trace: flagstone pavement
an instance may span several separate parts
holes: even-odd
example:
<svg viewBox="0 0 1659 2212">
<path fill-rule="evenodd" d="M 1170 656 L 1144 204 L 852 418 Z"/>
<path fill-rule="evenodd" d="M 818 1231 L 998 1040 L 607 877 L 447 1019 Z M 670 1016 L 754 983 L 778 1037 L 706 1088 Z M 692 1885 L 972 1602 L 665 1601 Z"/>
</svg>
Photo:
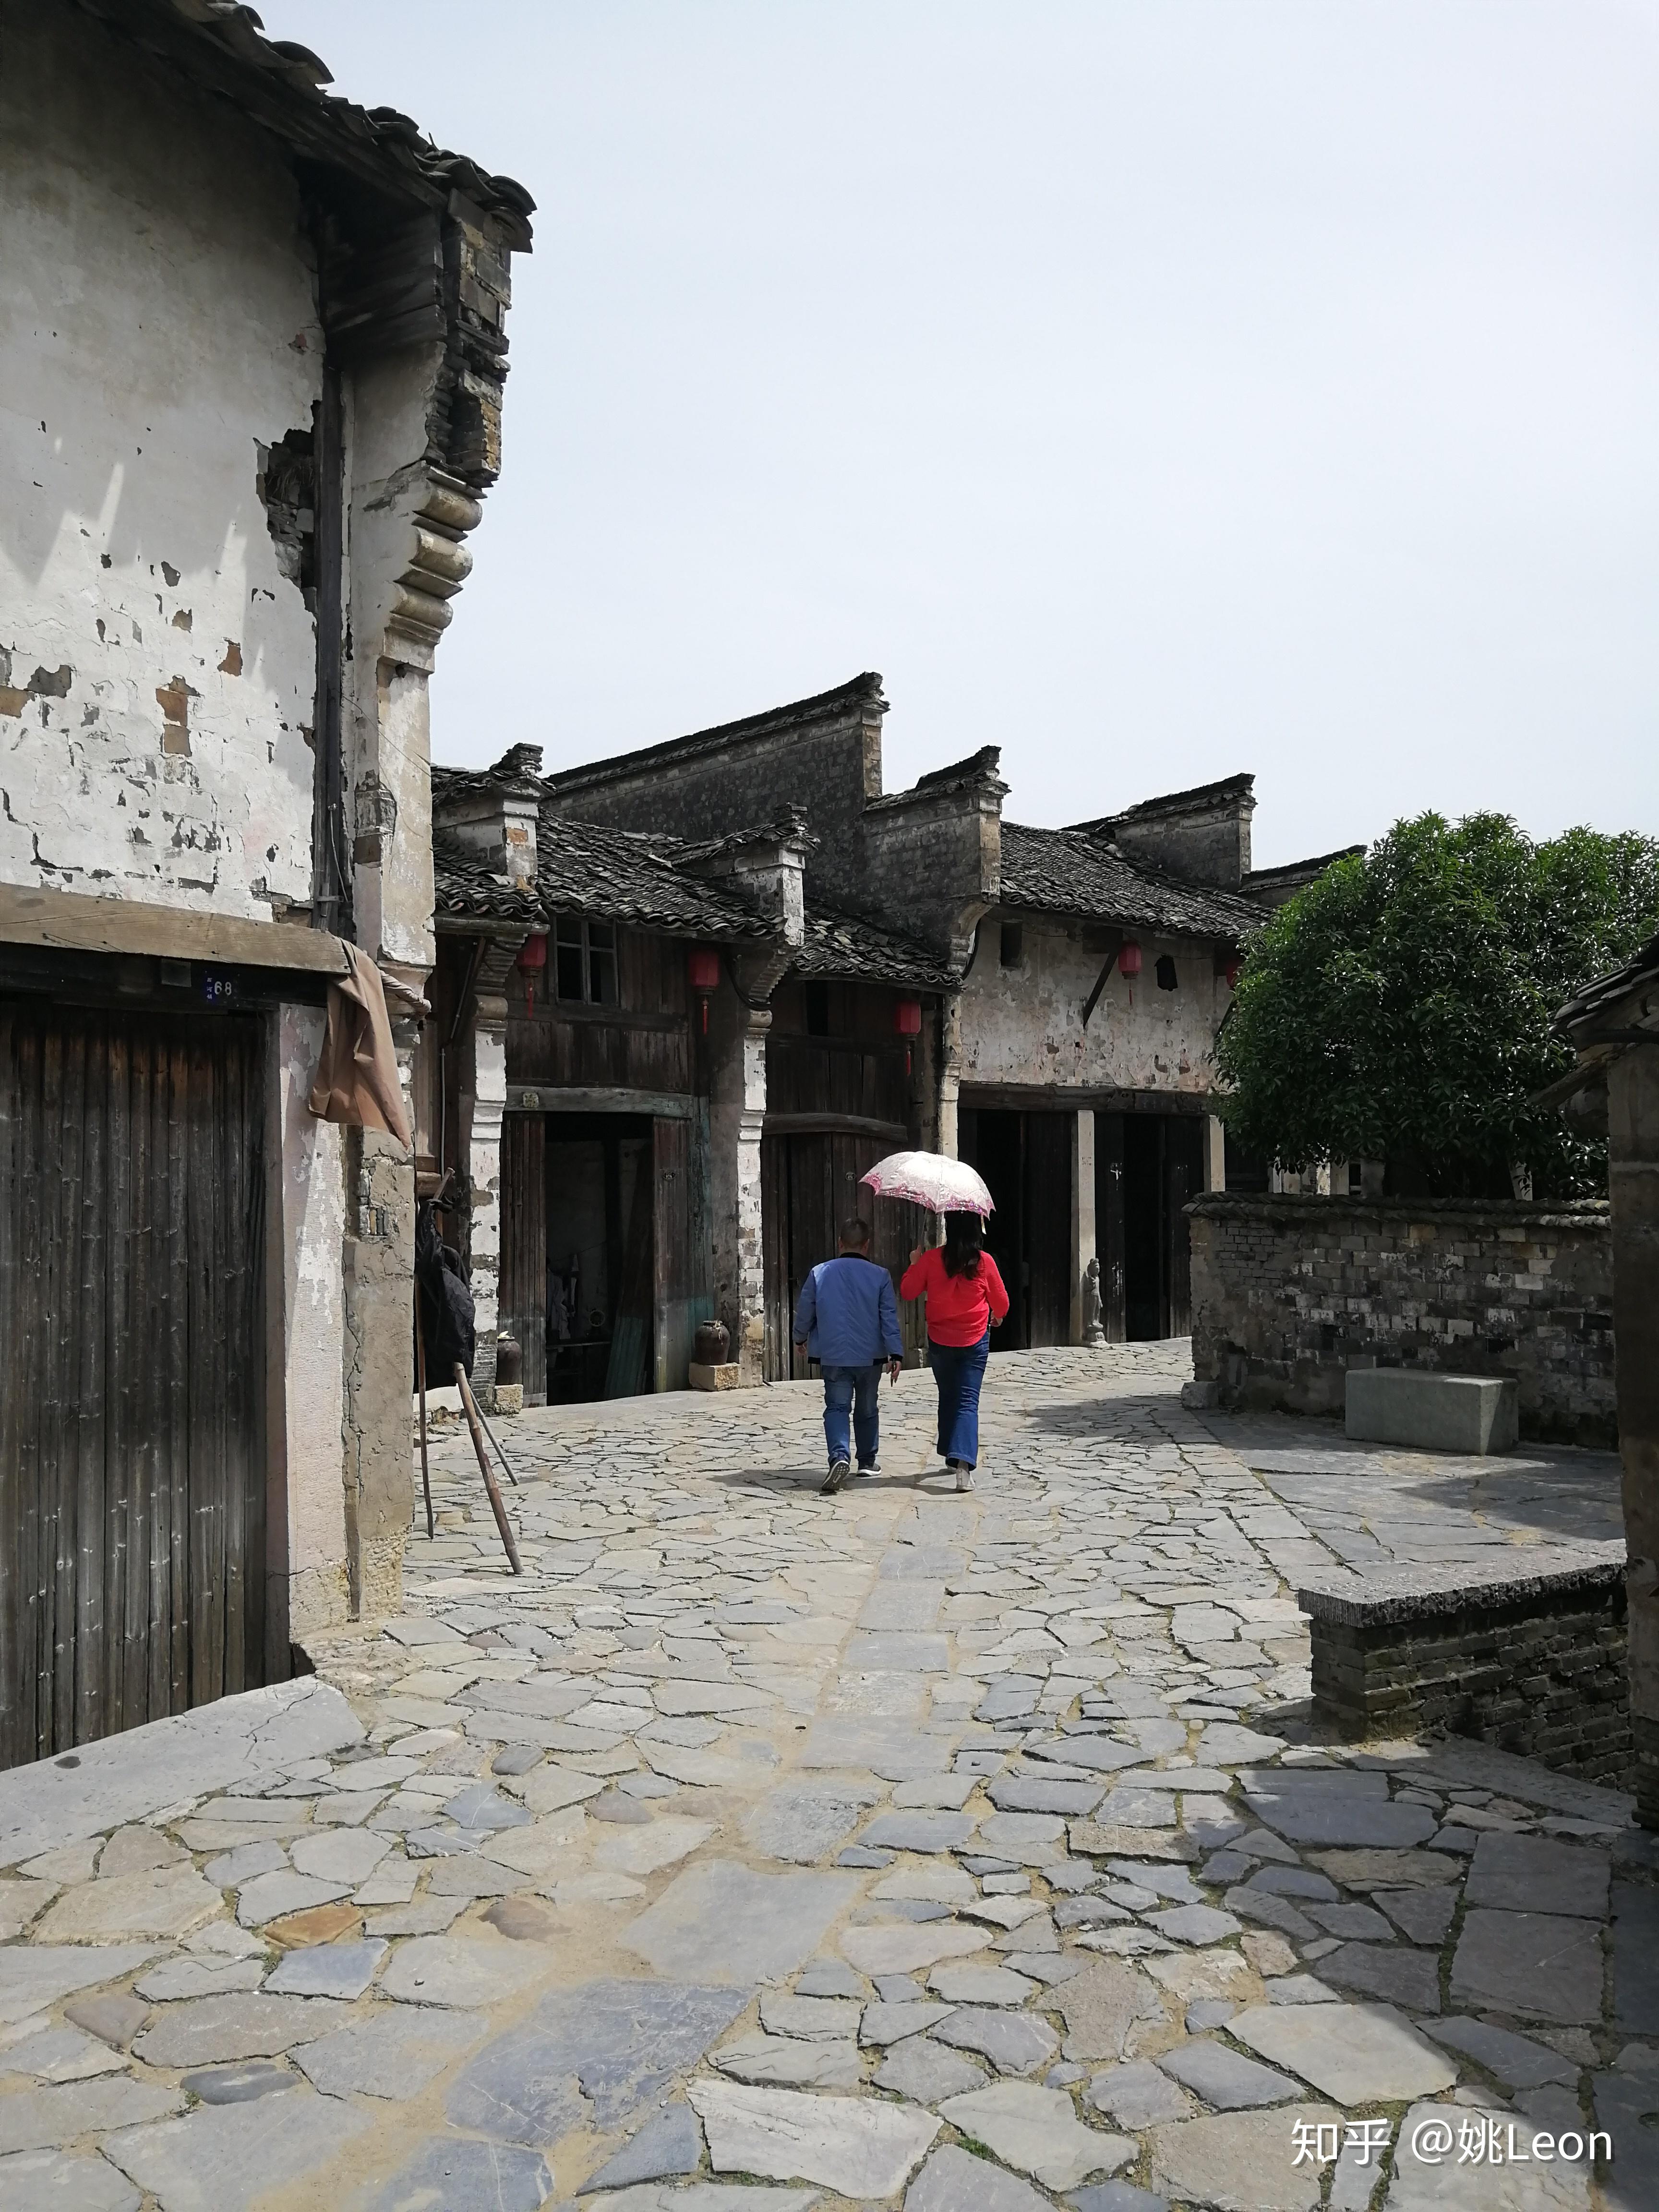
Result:
<svg viewBox="0 0 1659 2212">
<path fill-rule="evenodd" d="M 411 1535 L 404 1618 L 316 1645 L 317 1682 L 249 1702 L 265 1717 L 227 1750 L 228 1705 L 4 1782 L 0 1827 L 0 2211 L 530 2212 L 544 2203 L 639 2211 L 1152 2212 L 1167 2204 L 1237 2212 L 1648 2212 L 1659 2204 L 1659 1855 L 1620 1797 L 1474 1745 L 1322 1746 L 1309 1720 L 1308 1636 L 1293 1591 L 1306 1573 L 1619 1533 L 1616 1465 L 1583 1452 L 1456 1462 L 1352 1448 L 1325 1424 L 1200 1416 L 1180 1407 L 1184 1344 L 999 1357 L 988 1382 L 979 1487 L 958 1496 L 933 1456 L 928 1376 L 884 1390 L 881 1472 L 825 1499 L 816 1395 L 809 1387 L 538 1411 L 496 1425 L 521 1484 L 507 1491 L 526 1572 L 507 1573 L 464 1430 L 434 1444 L 439 1536 Z"/>
</svg>

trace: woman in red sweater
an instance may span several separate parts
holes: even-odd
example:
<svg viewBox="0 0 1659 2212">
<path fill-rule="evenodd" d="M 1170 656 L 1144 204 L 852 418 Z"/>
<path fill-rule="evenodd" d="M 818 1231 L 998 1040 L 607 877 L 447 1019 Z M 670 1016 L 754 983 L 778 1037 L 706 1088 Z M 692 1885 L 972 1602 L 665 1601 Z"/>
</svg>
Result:
<svg viewBox="0 0 1659 2212">
<path fill-rule="evenodd" d="M 988 1332 L 1007 1315 L 1010 1301 L 994 1258 L 983 1249 L 983 1224 L 976 1214 L 954 1212 L 945 1217 L 945 1241 L 942 1248 L 915 1249 L 900 1285 L 900 1295 L 908 1299 L 925 1296 L 930 1363 L 939 1391 L 938 1448 L 961 1492 L 970 1492 L 978 1449 L 978 1403 L 988 1353 Z"/>
</svg>

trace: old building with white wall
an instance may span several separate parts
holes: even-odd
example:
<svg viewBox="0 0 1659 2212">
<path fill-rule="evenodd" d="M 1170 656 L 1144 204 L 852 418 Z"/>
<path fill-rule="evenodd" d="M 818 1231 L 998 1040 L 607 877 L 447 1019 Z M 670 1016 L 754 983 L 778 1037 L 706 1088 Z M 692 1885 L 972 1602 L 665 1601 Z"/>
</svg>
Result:
<svg viewBox="0 0 1659 2212">
<path fill-rule="evenodd" d="M 293 1640 L 395 1597 L 405 1527 L 413 1163 L 392 1137 L 316 1121 L 308 1109 L 328 989 L 351 939 L 380 966 L 405 1012 L 434 961 L 426 685 L 499 457 L 509 257 L 532 242 L 524 191 L 428 143 L 407 119 L 329 97 L 324 65 L 228 0 L 5 0 L 0 10 L 0 164 L 7 215 L 0 304 L 0 1329 L 8 1360 L 0 1447 L 0 1654 L 5 1759 L 31 1757 L 288 1671 Z"/>
</svg>

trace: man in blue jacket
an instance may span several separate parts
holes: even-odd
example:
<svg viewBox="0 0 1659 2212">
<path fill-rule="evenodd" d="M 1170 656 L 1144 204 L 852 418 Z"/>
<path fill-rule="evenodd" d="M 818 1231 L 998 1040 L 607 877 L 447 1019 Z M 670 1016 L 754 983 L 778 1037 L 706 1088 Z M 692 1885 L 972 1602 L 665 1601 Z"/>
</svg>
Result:
<svg viewBox="0 0 1659 2212">
<path fill-rule="evenodd" d="M 878 1387 L 884 1363 L 896 1385 L 901 1369 L 902 1347 L 896 1294 L 889 1271 L 869 1258 L 870 1229 L 864 1220 L 855 1218 L 842 1224 L 837 1258 L 816 1266 L 802 1287 L 794 1318 L 794 1342 L 820 1361 L 824 1392 L 823 1421 L 830 1467 L 821 1494 L 836 1493 L 849 1474 L 849 1409 L 860 1474 L 875 1473 L 878 1441 Z"/>
</svg>

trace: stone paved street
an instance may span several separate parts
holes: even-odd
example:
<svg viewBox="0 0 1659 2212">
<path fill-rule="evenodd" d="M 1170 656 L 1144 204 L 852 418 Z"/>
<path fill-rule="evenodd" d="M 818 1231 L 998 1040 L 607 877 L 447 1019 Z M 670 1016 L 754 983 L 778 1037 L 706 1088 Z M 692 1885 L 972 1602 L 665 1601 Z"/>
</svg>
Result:
<svg viewBox="0 0 1659 2212">
<path fill-rule="evenodd" d="M 1227 1421 L 1182 1410 L 1184 1345 L 1011 1355 L 992 1364 L 979 1489 L 958 1497 L 933 1469 L 929 1377 L 884 1390 L 882 1473 L 823 1499 L 817 1394 L 808 1387 L 549 1410 L 498 1425 L 524 1486 L 507 1492 L 526 1572 L 507 1574 L 464 1431 L 448 1428 L 433 1451 L 440 1535 L 411 1540 L 405 1618 L 317 1651 L 319 1676 L 240 1749 L 203 1738 L 133 1779 L 117 1745 L 0 1790 L 0 2210 L 467 2212 L 583 2203 L 636 2212 L 787 2212 L 884 2205 L 915 2212 L 1152 2212 L 1159 2203 L 1238 2211 L 1645 2212 L 1659 2202 L 1659 1858 L 1620 1797 L 1470 1744 L 1321 1748 L 1309 1727 L 1307 1634 L 1292 1593 L 1306 1571 L 1616 1532 L 1616 1468 L 1594 1455 L 1521 1453 L 1499 1466 L 1352 1450 L 1321 1425 Z M 1446 2117 L 1452 2147 L 1442 2165 L 1342 2143 L 1342 2122 L 1376 2118 L 1388 2140 Z M 1613 2158 L 1475 2163 L 1515 2139 L 1613 2134 Z"/>
</svg>

